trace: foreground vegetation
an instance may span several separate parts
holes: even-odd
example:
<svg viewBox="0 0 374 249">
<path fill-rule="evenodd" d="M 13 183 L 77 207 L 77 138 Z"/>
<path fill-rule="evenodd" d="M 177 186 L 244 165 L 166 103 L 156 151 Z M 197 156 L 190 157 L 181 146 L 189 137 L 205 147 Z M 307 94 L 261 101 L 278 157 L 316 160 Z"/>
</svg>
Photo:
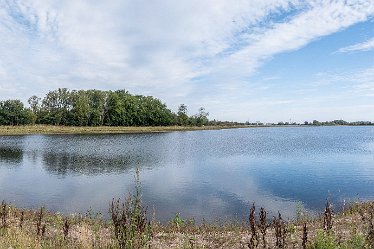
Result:
<svg viewBox="0 0 374 249">
<path fill-rule="evenodd" d="M 334 215 L 328 202 L 324 214 L 316 218 L 298 216 L 296 220 L 289 222 L 284 221 L 280 215 L 270 220 L 264 208 L 258 209 L 253 205 L 250 209 L 248 221 L 234 224 L 195 224 L 193 220 L 184 220 L 178 214 L 167 224 L 163 225 L 149 219 L 137 193 L 124 200 L 113 200 L 110 206 L 111 221 L 106 221 L 90 214 L 69 216 L 50 213 L 43 209 L 35 210 L 18 209 L 3 202 L 0 208 L 0 248 L 288 248 L 331 249 L 340 248 L 353 249 L 374 248 L 374 229 L 373 224 L 374 202 L 360 203 L 353 204 L 344 212 Z"/>
</svg>

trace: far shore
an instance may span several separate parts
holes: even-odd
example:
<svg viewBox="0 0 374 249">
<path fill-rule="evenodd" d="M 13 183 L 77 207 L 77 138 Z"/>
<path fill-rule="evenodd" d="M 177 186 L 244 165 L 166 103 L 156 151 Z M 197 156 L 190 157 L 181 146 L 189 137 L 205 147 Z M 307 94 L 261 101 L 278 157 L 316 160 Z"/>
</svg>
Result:
<svg viewBox="0 0 374 249">
<path fill-rule="evenodd" d="M 223 125 L 190 126 L 143 126 L 139 127 L 135 126 L 131 127 L 127 126 L 87 126 L 64 126 L 42 125 L 30 125 L 8 126 L 0 126 L 0 136 L 13 135 L 24 135 L 43 134 L 47 135 L 58 134 L 124 134 L 147 133 L 158 133 L 180 131 L 189 131 L 212 130 L 247 128 L 281 128 L 304 127 L 322 127 L 345 126 L 358 126 L 356 125 L 332 125 L 320 126 L 299 124 L 295 125 L 275 125 L 231 124 L 227 124 Z"/>
<path fill-rule="evenodd" d="M 246 128 L 252 126 L 244 125 L 225 125 L 203 126 L 160 126 L 138 127 L 130 127 L 122 126 L 118 127 L 104 126 L 92 127 L 84 126 L 80 127 L 74 126 L 62 126 L 40 125 L 28 125 L 24 126 L 0 126 L 0 135 L 18 135 L 41 134 L 115 134 L 138 133 L 159 133 L 163 132 L 184 131 L 211 130 L 229 129 L 240 128 Z"/>
</svg>

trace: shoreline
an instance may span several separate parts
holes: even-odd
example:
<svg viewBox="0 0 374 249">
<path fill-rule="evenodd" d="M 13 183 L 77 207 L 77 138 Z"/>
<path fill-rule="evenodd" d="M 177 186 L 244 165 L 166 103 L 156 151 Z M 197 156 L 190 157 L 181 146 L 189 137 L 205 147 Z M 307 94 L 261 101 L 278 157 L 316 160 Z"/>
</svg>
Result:
<svg viewBox="0 0 374 249">
<path fill-rule="evenodd" d="M 118 127 L 108 126 L 99 126 L 95 127 L 83 126 L 62 126 L 40 125 L 28 125 L 24 126 L 0 126 L 0 136 L 21 135 L 32 135 L 41 134 L 45 135 L 64 134 L 125 134 L 148 133 L 159 133 L 181 131 L 188 131 L 211 130 L 231 129 L 242 128 L 248 128 L 251 126 L 243 125 L 227 125 L 205 126 L 157 126 L 135 127 L 128 127 L 122 126 Z"/>
<path fill-rule="evenodd" d="M 72 135 L 77 134 L 125 134 L 148 133 L 160 133 L 182 131 L 193 131 L 216 130 L 230 129 L 247 128 L 296 128 L 319 127 L 351 127 L 372 126 L 370 125 L 343 125 L 325 126 L 303 125 L 250 125 L 242 124 L 240 125 L 218 125 L 196 126 L 144 126 L 140 127 L 132 126 L 134 127 L 118 126 L 64 126 L 41 125 L 9 126 L 0 126 L 0 136 L 27 135 L 57 135 L 68 134 Z"/>
</svg>

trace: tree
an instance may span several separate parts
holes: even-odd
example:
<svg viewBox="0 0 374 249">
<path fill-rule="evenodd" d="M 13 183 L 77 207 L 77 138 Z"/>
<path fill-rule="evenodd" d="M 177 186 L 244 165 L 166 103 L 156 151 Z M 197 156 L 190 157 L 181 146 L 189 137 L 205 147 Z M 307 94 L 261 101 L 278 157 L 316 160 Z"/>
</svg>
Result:
<svg viewBox="0 0 374 249">
<path fill-rule="evenodd" d="M 19 100 L 7 100 L 5 101 L 0 101 L 0 124 L 3 125 L 23 125 L 32 123 L 32 118 L 31 114 L 32 114 L 31 110 L 25 108 L 23 103 Z"/>
<path fill-rule="evenodd" d="M 59 125 L 69 125 L 70 118 L 69 115 L 72 108 L 71 101 L 71 95 L 70 91 L 66 88 L 60 88 L 54 91 L 50 91 L 42 101 L 42 123 L 48 124 Z"/>
<path fill-rule="evenodd" d="M 311 123 L 315 126 L 318 126 L 322 124 L 317 120 L 313 120 L 313 123 Z"/>
<path fill-rule="evenodd" d="M 122 111 L 123 109 L 122 102 L 118 93 L 116 92 L 112 92 L 110 91 L 108 95 L 107 104 L 106 103 L 107 110 L 104 122 L 105 125 L 112 126 L 119 126 L 123 125 L 123 118 Z"/>
<path fill-rule="evenodd" d="M 107 92 L 96 90 L 88 90 L 87 93 L 89 100 L 89 104 L 91 112 L 90 111 L 90 116 L 88 125 L 93 126 L 98 126 L 103 125 L 104 118 L 105 114 L 106 101 L 107 97 Z"/>
<path fill-rule="evenodd" d="M 38 97 L 34 95 L 28 99 L 28 102 L 30 106 L 31 112 L 32 110 L 31 116 L 32 120 L 32 124 L 34 124 L 38 121 L 38 117 L 40 113 L 41 107 L 41 98 Z"/>
<path fill-rule="evenodd" d="M 89 121 L 91 110 L 89 103 L 89 99 L 86 91 L 80 90 L 82 91 L 73 91 L 71 94 L 71 103 L 72 107 L 71 112 L 71 120 L 67 123 L 72 124 L 78 126 L 87 126 Z"/>
<path fill-rule="evenodd" d="M 9 101 L 5 101 L 1 102 L 0 115 L 0 124 L 23 124 L 26 117 L 28 123 L 34 123 L 54 125 L 96 126 L 100 125 L 115 126 L 151 126 L 172 125 L 176 124 L 177 116 L 160 100 L 151 96 L 135 95 L 131 94 L 125 90 L 110 91 L 88 90 L 77 90 L 70 91 L 66 88 L 60 88 L 56 90 L 48 92 L 43 99 L 33 96 L 28 99 L 30 109 L 24 108 L 22 103 L 18 100 L 10 105 Z"/>
<path fill-rule="evenodd" d="M 178 109 L 177 116 L 177 121 L 178 125 L 184 125 L 184 126 L 188 124 L 188 119 L 189 119 L 188 115 L 187 106 L 183 104 L 181 104 Z"/>
<path fill-rule="evenodd" d="M 209 121 L 208 119 L 209 113 L 205 111 L 205 108 L 201 107 L 200 107 L 197 114 L 192 117 L 192 124 L 194 125 L 201 126 L 206 125 Z"/>
</svg>

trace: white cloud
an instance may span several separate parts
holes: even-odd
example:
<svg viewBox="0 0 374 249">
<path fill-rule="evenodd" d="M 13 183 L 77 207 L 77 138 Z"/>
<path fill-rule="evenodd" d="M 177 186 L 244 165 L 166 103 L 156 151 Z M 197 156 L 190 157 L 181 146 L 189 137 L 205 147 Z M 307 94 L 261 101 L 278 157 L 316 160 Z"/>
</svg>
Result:
<svg viewBox="0 0 374 249">
<path fill-rule="evenodd" d="M 183 102 L 196 109 L 195 102 L 201 105 L 223 101 L 222 103 L 206 107 L 213 113 L 229 101 L 245 98 L 252 90 L 248 88 L 250 78 L 267 60 L 280 53 L 299 49 L 315 40 L 366 20 L 374 14 L 374 2 L 359 0 L 348 3 L 341 1 L 256 0 L 252 1 L 242 0 L 235 1 L 223 0 L 183 0 L 179 1 L 169 0 L 147 1 L 143 0 L 83 1 L 49 1 L 39 0 L 29 1 L 7 0 L 0 3 L 0 66 L 0 88 L 9 90 L 0 92 L 0 98 L 26 98 L 33 94 L 42 94 L 57 87 L 115 89 L 125 88 L 133 92 L 157 96 L 166 102 L 172 108 Z M 230 110 L 226 114 L 221 112 L 223 120 Z"/>
<path fill-rule="evenodd" d="M 374 38 L 372 38 L 364 42 L 356 44 L 339 49 L 338 52 L 344 53 L 347 52 L 363 51 L 367 51 L 372 50 L 374 49 Z"/>
<path fill-rule="evenodd" d="M 244 71 L 243 67 L 247 67 L 246 71 L 250 73 L 254 71 L 268 58 L 282 52 L 296 50 L 321 37 L 341 30 L 358 22 L 365 21 L 369 16 L 374 15 L 374 3 L 370 2 L 354 1 L 349 5 L 342 1 L 312 1 L 310 6 L 306 9 L 287 22 L 277 23 L 259 33 L 255 33 L 248 36 L 248 46 L 231 55 L 225 62 L 224 68 L 228 64 L 240 70 L 237 71 Z"/>
</svg>

